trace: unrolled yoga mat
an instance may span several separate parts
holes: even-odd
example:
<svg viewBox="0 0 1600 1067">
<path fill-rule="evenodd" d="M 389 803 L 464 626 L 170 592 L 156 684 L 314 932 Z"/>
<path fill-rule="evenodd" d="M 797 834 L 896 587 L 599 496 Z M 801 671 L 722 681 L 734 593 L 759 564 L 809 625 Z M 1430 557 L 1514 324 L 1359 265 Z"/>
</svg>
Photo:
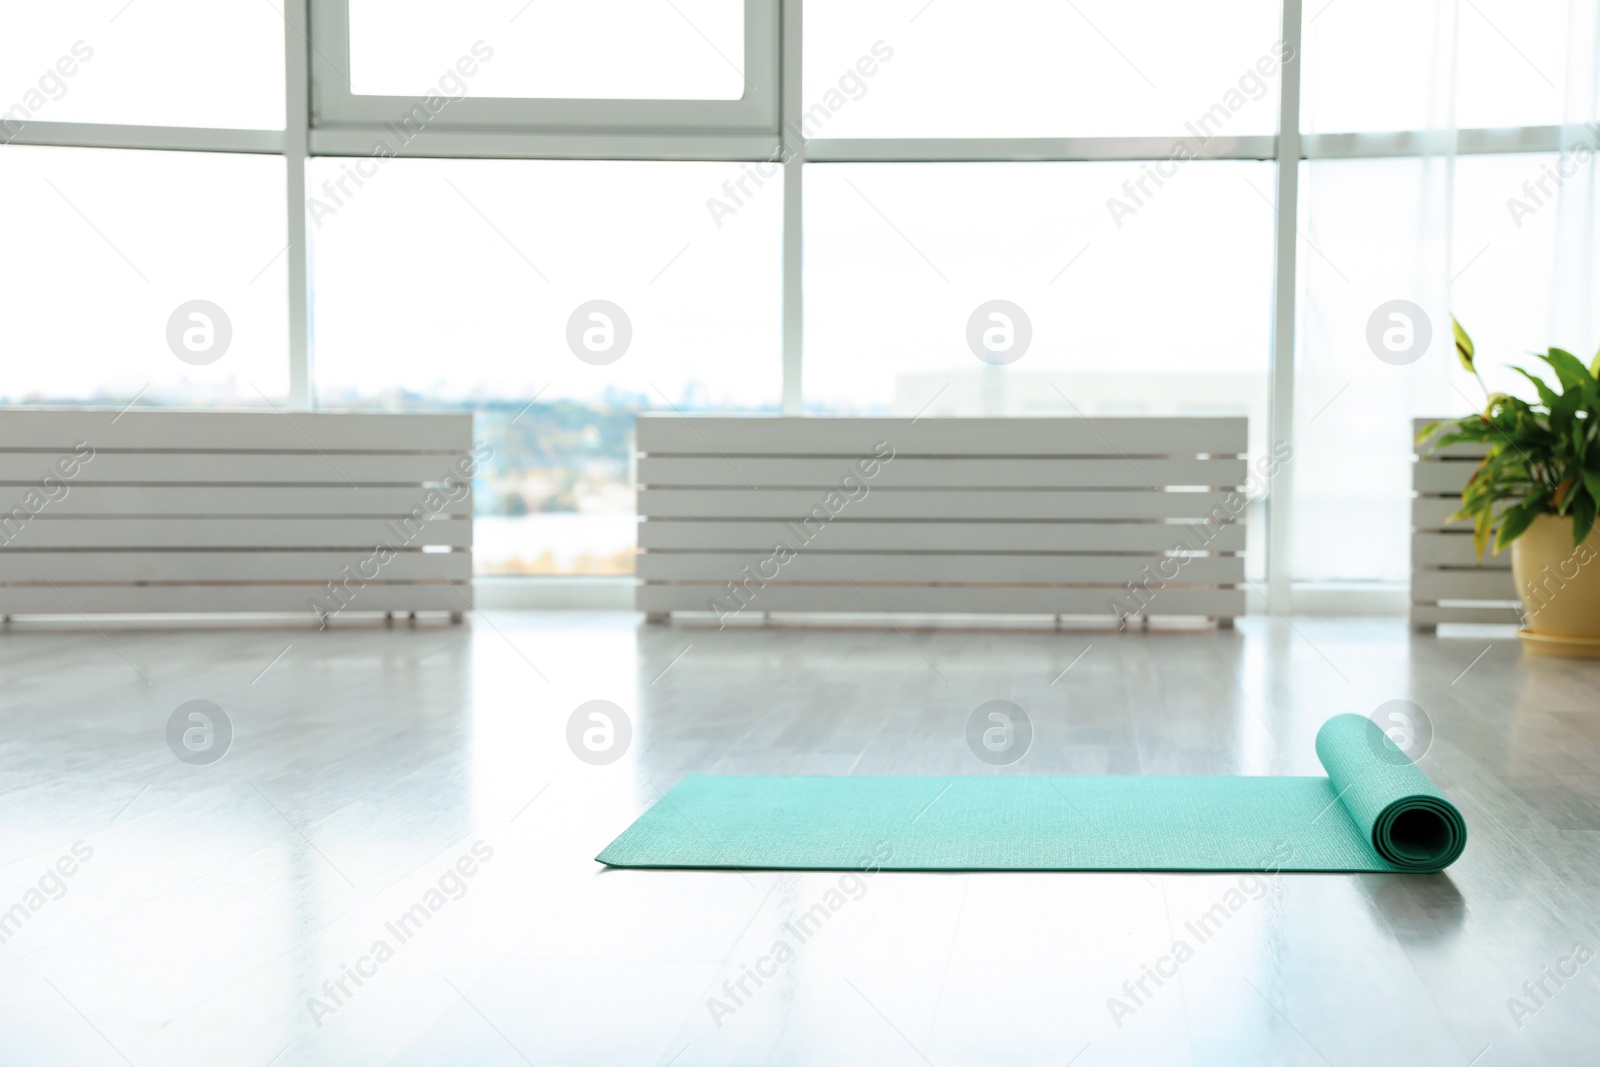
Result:
<svg viewBox="0 0 1600 1067">
<path fill-rule="evenodd" d="M 1457 859 L 1466 843 L 1466 826 L 1459 812 L 1420 770 L 1367 718 L 1343 714 L 1323 724 L 1315 748 L 1328 777 L 1044 777 L 1023 775 L 948 777 L 763 777 L 690 775 L 640 817 L 596 858 L 609 866 L 640 868 L 971 870 L 1275 870 L 1341 872 L 1438 871 Z"/>
</svg>

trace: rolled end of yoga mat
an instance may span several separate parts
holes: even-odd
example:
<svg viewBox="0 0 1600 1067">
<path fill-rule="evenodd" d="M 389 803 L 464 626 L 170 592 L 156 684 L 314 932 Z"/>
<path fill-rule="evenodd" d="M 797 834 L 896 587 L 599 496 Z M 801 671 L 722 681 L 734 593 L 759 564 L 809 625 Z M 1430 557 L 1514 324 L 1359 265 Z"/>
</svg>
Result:
<svg viewBox="0 0 1600 1067">
<path fill-rule="evenodd" d="M 1394 867 L 1408 871 L 1425 872 L 1440 871 L 1460 857 L 1467 840 L 1466 824 L 1459 811 L 1374 721 L 1358 715 L 1346 714 L 1329 719 L 1318 732 L 1315 748 L 1342 805 L 1358 828 L 1368 835 L 1375 852 Z"/>
</svg>

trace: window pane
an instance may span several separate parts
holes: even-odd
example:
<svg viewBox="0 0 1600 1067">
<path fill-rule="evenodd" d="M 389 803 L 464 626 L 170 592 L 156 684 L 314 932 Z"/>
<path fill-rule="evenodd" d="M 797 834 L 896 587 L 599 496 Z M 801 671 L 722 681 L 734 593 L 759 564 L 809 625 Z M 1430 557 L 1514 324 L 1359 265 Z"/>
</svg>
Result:
<svg viewBox="0 0 1600 1067">
<path fill-rule="evenodd" d="M 809 0 L 805 8 L 804 105 L 808 137 L 1009 137 L 1183 135 L 1192 122 L 1206 134 L 1230 136 L 1276 132 L 1280 26 L 1278 0 L 1242 0 L 1222 6 L 1172 0 L 1130 5 L 1112 0 L 1008 0 L 1004 3 L 960 0 Z"/>
<path fill-rule="evenodd" d="M 396 160 L 363 166 L 376 172 L 329 215 L 313 204 L 316 368 L 318 399 L 325 406 L 460 407 L 478 411 L 477 437 L 497 449 L 478 483 L 477 566 L 488 573 L 630 573 L 636 526 L 630 470 L 632 416 L 639 410 L 775 412 L 781 394 L 781 168 L 774 163 L 758 188 L 746 163 Z M 313 163 L 313 188 L 331 189 L 356 161 L 320 158 Z M 713 219 L 705 204 L 743 178 L 748 194 L 737 209 Z"/>
<path fill-rule="evenodd" d="M 1593 91 L 1585 72 L 1593 62 L 1581 42 L 1593 40 L 1594 5 L 1570 4 L 1565 0 L 1479 0 L 1463 5 L 1395 4 L 1377 0 L 1342 0 L 1322 7 L 1307 22 L 1303 127 L 1317 131 L 1363 131 L 1556 124 L 1563 121 L 1563 100 L 1571 87 L 1568 121 L 1579 122 L 1594 117 Z M 1587 8 L 1588 29 L 1572 23 Z"/>
<path fill-rule="evenodd" d="M 1446 162 L 1410 159 L 1324 161 L 1302 166 L 1303 230 L 1315 252 L 1302 252 L 1301 334 L 1296 401 L 1297 434 L 1294 567 L 1297 579 L 1406 581 L 1409 564 L 1412 418 L 1464 415 L 1482 406 L 1485 392 L 1455 361 L 1448 316 L 1453 310 L 1473 337 L 1486 387 L 1532 398 L 1532 389 L 1507 364 L 1538 365 L 1527 353 L 1554 345 L 1591 356 L 1600 340 L 1592 309 L 1600 304 L 1583 217 L 1597 192 L 1593 166 L 1578 167 L 1555 196 L 1527 214 L 1511 215 L 1506 202 L 1562 165 L 1555 155 L 1461 156 L 1454 165 L 1454 212 L 1446 212 Z M 1395 300 L 1411 301 L 1425 314 L 1429 343 L 1409 362 L 1397 362 L 1422 333 L 1379 310 Z M 1402 352 L 1382 360 L 1367 338 L 1374 317 L 1402 331 L 1392 341 Z"/>
<path fill-rule="evenodd" d="M 1452 306 L 1476 342 L 1480 368 L 1488 388 L 1536 399 L 1535 389 L 1508 367 L 1512 362 L 1536 371 L 1541 364 L 1527 353 L 1554 345 L 1581 355 L 1587 364 L 1600 348 L 1600 280 L 1594 269 L 1595 204 L 1600 185 L 1592 155 L 1543 153 L 1461 157 L 1456 161 L 1456 205 L 1452 249 Z M 1484 393 L 1478 388 L 1468 391 L 1473 403 L 1460 399 L 1445 413 L 1456 414 L 1477 406 Z M 1515 213 L 1509 209 L 1513 195 L 1520 206 Z"/>
<path fill-rule="evenodd" d="M 354 94 L 418 97 L 438 91 L 439 81 L 477 41 L 483 46 L 473 54 L 486 59 L 472 76 L 470 92 L 477 97 L 737 100 L 744 94 L 743 0 L 610 0 L 606 4 L 517 0 L 350 0 L 351 81 Z"/>
<path fill-rule="evenodd" d="M 1147 163 L 817 164 L 805 171 L 805 398 L 811 413 L 978 416 L 1248 415 L 1253 457 L 1263 454 L 1273 222 L 1271 164 L 1250 162 L 1191 162 L 1178 167 L 1156 188 Z M 984 326 L 998 301 L 1008 302 L 1010 351 L 985 358 Z M 1112 196 L 1132 205 L 1129 187 L 1142 205 L 1114 220 L 1105 205 Z M 1263 543 L 1259 528 L 1251 530 L 1253 566 Z"/>
<path fill-rule="evenodd" d="M 87 0 L 74 3 L 9 3 L 0 16 L 0 68 L 6 75 L 0 111 L 14 130 L 17 120 L 262 129 L 284 128 L 284 23 L 278 4 L 204 0 Z"/>
<path fill-rule="evenodd" d="M 137 397 L 140 404 L 257 405 L 282 402 L 288 385 L 285 165 L 279 157 L 12 146 L 0 150 L 0 202 L 29 207 L 9 214 L 0 266 L 0 290 L 6 294 L 6 359 L 0 379 L 0 400 L 8 402 L 125 404 Z"/>
</svg>

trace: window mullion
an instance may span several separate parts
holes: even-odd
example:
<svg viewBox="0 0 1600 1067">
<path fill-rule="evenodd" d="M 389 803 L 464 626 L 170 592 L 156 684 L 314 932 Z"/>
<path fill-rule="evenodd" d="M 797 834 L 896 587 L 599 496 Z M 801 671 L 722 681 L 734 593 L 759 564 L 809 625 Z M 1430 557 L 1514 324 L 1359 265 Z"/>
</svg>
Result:
<svg viewBox="0 0 1600 1067">
<path fill-rule="evenodd" d="M 307 35 L 307 0 L 283 0 L 286 88 L 283 146 L 286 170 L 286 217 L 289 317 L 290 407 L 305 410 L 314 405 L 314 391 L 311 379 L 311 346 L 309 253 L 306 222 L 306 164 L 309 147 L 310 96 L 309 41 Z"/>
<path fill-rule="evenodd" d="M 1277 145 L 1276 207 L 1271 342 L 1268 370 L 1268 453 L 1279 443 L 1294 444 L 1295 364 L 1298 232 L 1297 228 L 1300 145 L 1300 110 L 1302 55 L 1302 0 L 1283 0 L 1283 42 L 1286 50 L 1280 81 L 1280 109 Z M 1276 465 L 1267 486 L 1267 586 L 1272 608 L 1287 615 L 1292 609 L 1291 517 L 1293 510 L 1293 461 Z"/>
</svg>

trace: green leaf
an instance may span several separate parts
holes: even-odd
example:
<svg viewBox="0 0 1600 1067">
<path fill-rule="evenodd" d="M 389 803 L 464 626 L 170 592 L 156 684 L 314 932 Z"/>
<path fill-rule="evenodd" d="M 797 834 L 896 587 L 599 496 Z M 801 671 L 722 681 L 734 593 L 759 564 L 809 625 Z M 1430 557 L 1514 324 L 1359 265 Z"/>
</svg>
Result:
<svg viewBox="0 0 1600 1067">
<path fill-rule="evenodd" d="M 1433 420 L 1419 430 L 1414 439 L 1414 446 L 1420 446 L 1437 432 L 1442 423 L 1441 420 Z M 1436 443 L 1428 449 L 1430 452 L 1440 446 Z"/>
<path fill-rule="evenodd" d="M 1574 490 L 1580 486 L 1579 480 L 1574 476 L 1569 476 L 1560 482 L 1552 499 L 1558 515 L 1567 515 L 1578 495 Z"/>
<path fill-rule="evenodd" d="M 1550 405 L 1549 424 L 1557 442 L 1570 439 L 1567 430 L 1576 427 L 1576 415 L 1585 400 L 1581 388 L 1563 393 Z"/>
<path fill-rule="evenodd" d="M 1600 472 L 1585 469 L 1582 473 L 1583 483 L 1590 497 L 1600 502 Z"/>
<path fill-rule="evenodd" d="M 1564 390 L 1581 390 L 1584 386 L 1593 384 L 1595 380 L 1584 365 L 1571 354 L 1562 349 L 1551 347 L 1547 353 L 1534 355 L 1544 360 L 1555 370 Z"/>
<path fill-rule="evenodd" d="M 1470 337 L 1456 318 L 1452 314 L 1452 323 L 1456 349 L 1458 357 L 1462 365 L 1468 372 L 1476 374 L 1474 363 L 1475 350 Z"/>
<path fill-rule="evenodd" d="M 1473 540 L 1476 556 L 1481 560 L 1488 545 L 1492 527 L 1493 517 L 1491 510 L 1486 506 L 1474 516 Z"/>
<path fill-rule="evenodd" d="M 1490 440 L 1491 429 L 1489 425 L 1476 417 L 1469 421 L 1465 421 L 1459 425 L 1458 429 L 1444 433 L 1433 443 L 1432 448 L 1437 449 L 1460 443 L 1478 443 Z"/>
<path fill-rule="evenodd" d="M 1537 377 L 1520 366 L 1512 366 L 1511 369 L 1522 375 L 1534 384 L 1542 403 L 1549 407 L 1554 405 L 1559 395 L 1546 384 L 1541 378 Z"/>
<path fill-rule="evenodd" d="M 1542 506 L 1534 506 L 1537 500 L 1531 499 L 1509 509 L 1501 516 L 1494 550 L 1497 555 L 1520 536 L 1543 511 Z"/>
<path fill-rule="evenodd" d="M 1596 499 L 1587 492 L 1579 492 L 1575 497 L 1571 510 L 1574 528 L 1573 546 L 1577 546 L 1585 540 L 1593 528 L 1596 516 Z"/>
</svg>

